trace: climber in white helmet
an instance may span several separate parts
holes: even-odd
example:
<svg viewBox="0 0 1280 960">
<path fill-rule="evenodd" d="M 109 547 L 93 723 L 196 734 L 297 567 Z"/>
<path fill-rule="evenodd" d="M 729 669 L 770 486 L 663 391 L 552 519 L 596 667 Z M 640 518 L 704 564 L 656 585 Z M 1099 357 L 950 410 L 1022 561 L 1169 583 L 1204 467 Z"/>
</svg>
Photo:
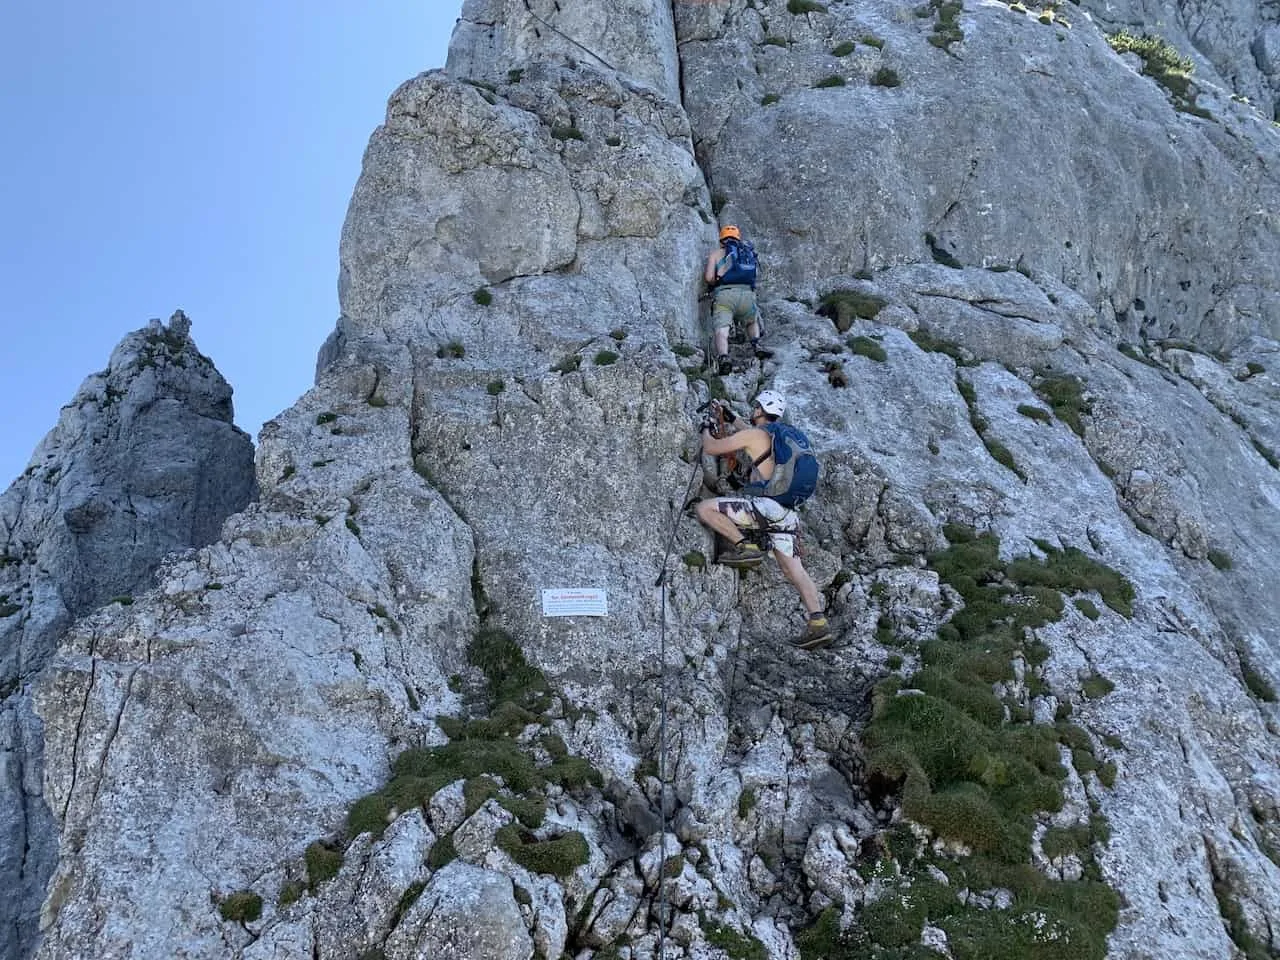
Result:
<svg viewBox="0 0 1280 960">
<path fill-rule="evenodd" d="M 818 468 L 807 438 L 798 428 L 779 422 L 785 410 L 785 399 L 776 391 L 766 390 L 758 395 L 746 421 L 736 417 L 726 404 L 717 405 L 727 428 L 723 437 L 713 436 L 714 418 L 703 420 L 702 438 L 703 452 L 717 457 L 742 453 L 752 466 L 749 481 L 737 496 L 712 497 L 700 501 L 694 510 L 700 522 L 730 543 L 729 549 L 717 558 L 717 562 L 739 568 L 755 567 L 763 560 L 766 547 L 773 554 L 782 572 L 798 592 L 807 612 L 806 630 L 791 644 L 802 649 L 814 649 L 829 642 L 832 633 L 816 586 L 802 564 L 798 549 L 800 517 L 795 509 L 815 490 Z"/>
</svg>

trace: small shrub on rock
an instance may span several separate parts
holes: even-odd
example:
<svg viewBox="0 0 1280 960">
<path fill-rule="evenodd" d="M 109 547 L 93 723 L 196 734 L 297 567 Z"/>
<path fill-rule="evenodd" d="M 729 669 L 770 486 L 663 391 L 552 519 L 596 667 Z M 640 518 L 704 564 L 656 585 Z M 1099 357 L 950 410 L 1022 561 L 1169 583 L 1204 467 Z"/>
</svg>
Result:
<svg viewBox="0 0 1280 960">
<path fill-rule="evenodd" d="M 263 902 L 261 896 L 251 890 L 246 889 L 228 895 L 222 902 L 219 908 L 223 920 L 244 923 L 253 922 L 261 918 Z"/>
</svg>

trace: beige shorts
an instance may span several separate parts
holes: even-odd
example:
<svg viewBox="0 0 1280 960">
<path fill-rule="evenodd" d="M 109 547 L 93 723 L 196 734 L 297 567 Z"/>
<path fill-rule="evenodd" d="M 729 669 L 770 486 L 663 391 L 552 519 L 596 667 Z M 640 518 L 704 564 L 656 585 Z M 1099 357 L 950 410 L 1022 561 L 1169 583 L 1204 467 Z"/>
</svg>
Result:
<svg viewBox="0 0 1280 960">
<path fill-rule="evenodd" d="M 757 512 L 767 523 L 769 549 L 790 557 L 796 556 L 796 544 L 799 535 L 800 519 L 797 512 L 783 507 L 774 500 L 764 497 L 715 497 L 716 509 L 730 519 L 741 530 L 758 530 L 761 526 Z"/>
<path fill-rule="evenodd" d="M 758 308 L 754 291 L 748 285 L 730 285 L 716 288 L 713 294 L 712 319 L 713 330 L 733 326 L 735 321 L 748 326 L 758 318 Z"/>
</svg>

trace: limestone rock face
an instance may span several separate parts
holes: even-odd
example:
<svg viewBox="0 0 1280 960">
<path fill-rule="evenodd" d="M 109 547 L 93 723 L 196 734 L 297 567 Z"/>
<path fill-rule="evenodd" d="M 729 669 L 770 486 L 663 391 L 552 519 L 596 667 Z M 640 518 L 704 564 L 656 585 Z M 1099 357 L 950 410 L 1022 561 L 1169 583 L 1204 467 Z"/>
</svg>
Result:
<svg viewBox="0 0 1280 960">
<path fill-rule="evenodd" d="M 245 506 L 255 493 L 252 440 L 233 425 L 231 388 L 189 337 L 190 321 L 179 310 L 166 325 L 157 321 L 125 338 L 113 352 L 107 369 L 87 379 L 36 451 L 27 470 L 0 498 L 0 727 L 0 821 L 6 841 L 0 847 L 0 873 L 6 889 L 22 891 L 0 904 L 0 952 L 10 955 L 34 942 L 34 916 L 53 862 L 54 839 L 40 784 L 41 733 L 26 691 L 51 656 L 59 637 L 75 618 L 117 597 L 126 604 L 150 587 L 152 575 L 164 555 L 216 541 L 223 519 Z"/>
<path fill-rule="evenodd" d="M 1276 150 L 1277 130 L 1252 108 L 1229 100 L 1230 91 L 1206 86 L 1205 102 L 1219 105 L 1213 120 L 1177 110 L 1168 91 L 1118 56 L 1087 18 L 1047 23 L 998 3 L 965 8 L 956 21 L 964 37 L 943 49 L 931 44 L 946 36 L 934 15 L 901 17 L 893 6 L 828 4 L 826 12 L 792 15 L 783 0 L 762 0 L 744 7 L 732 2 L 722 22 L 707 13 L 727 5 L 678 4 L 685 101 L 711 188 L 727 205 L 722 213 L 757 235 L 774 293 L 812 298 L 821 278 L 934 257 L 980 266 L 1019 266 L 1060 279 L 1086 297 L 1122 337 L 1193 337 L 1207 346 L 1225 347 L 1255 332 L 1275 338 L 1280 301 L 1274 270 L 1280 181 L 1265 159 Z"/>
<path fill-rule="evenodd" d="M 1099 3 L 1085 1 L 1081 6 L 1108 32 L 1123 29 L 1132 32 L 1147 32 L 1161 37 L 1184 54 L 1195 57 L 1198 72 L 1203 72 L 1213 81 L 1250 100 L 1267 115 L 1280 120 L 1280 80 L 1277 76 L 1276 43 L 1280 36 L 1280 13 L 1272 3 L 1211 3 L 1187 2 L 1169 5 L 1141 0 L 1109 0 Z"/>
<path fill-rule="evenodd" d="M 651 87 L 667 99 L 679 101 L 679 62 L 672 25 L 672 5 L 654 0 L 621 0 L 607 4 L 576 0 L 465 0 L 450 46 L 447 68 L 452 75 L 476 80 L 505 81 L 532 63 L 581 63 L 626 75 Z"/>
<path fill-rule="evenodd" d="M 225 523 L 218 541 L 165 562 L 152 590 L 72 623 L 35 689 L 58 856 L 41 915 L 40 960 L 104 957 L 313 958 L 806 958 L 887 950 L 978 958 L 1022 946 L 1026 956 L 1213 958 L 1280 947 L 1280 736 L 1280 617 L 1271 576 L 1280 550 L 1277 133 L 1205 70 L 1194 102 L 1179 102 L 1110 46 L 1086 11 L 733 0 L 666 4 L 466 2 L 446 68 L 400 86 L 369 145 L 340 242 L 341 321 L 320 351 L 316 387 L 264 428 L 255 462 L 260 499 Z M 831 648 L 806 654 L 786 642 L 801 626 L 796 594 L 772 562 L 745 576 L 711 563 L 709 538 L 682 511 L 705 477 L 692 424 L 713 391 L 745 410 L 762 387 L 780 391 L 823 462 L 820 489 L 804 511 L 804 562 L 840 630 Z M 707 373 L 698 279 L 717 221 L 740 223 L 764 256 L 760 296 L 772 357 L 742 357 L 724 378 Z M 604 590 L 607 617 L 544 617 L 541 592 L 559 586 Z"/>
</svg>

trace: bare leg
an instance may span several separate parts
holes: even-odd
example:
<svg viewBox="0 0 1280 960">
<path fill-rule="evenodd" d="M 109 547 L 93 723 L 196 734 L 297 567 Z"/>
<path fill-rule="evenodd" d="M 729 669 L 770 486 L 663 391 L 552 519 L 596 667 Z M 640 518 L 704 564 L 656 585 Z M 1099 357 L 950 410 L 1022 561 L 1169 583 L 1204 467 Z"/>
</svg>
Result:
<svg viewBox="0 0 1280 960">
<path fill-rule="evenodd" d="M 760 334 L 759 324 L 758 324 L 757 320 L 753 319 L 747 329 L 748 337 L 753 341 L 759 338 Z"/>
<path fill-rule="evenodd" d="M 743 533 L 734 522 L 718 510 L 714 499 L 701 500 L 696 506 L 695 513 L 699 520 L 703 525 L 725 537 L 732 544 L 740 543 L 743 539 Z"/>
<path fill-rule="evenodd" d="M 728 353 L 729 326 L 716 328 L 714 335 L 715 343 L 715 348 L 717 356 L 722 356 Z"/>
<path fill-rule="evenodd" d="M 777 561 L 782 572 L 798 591 L 807 610 L 811 614 L 822 612 L 823 608 L 816 586 L 798 558 L 786 555 L 775 549 L 773 555 Z"/>
</svg>

